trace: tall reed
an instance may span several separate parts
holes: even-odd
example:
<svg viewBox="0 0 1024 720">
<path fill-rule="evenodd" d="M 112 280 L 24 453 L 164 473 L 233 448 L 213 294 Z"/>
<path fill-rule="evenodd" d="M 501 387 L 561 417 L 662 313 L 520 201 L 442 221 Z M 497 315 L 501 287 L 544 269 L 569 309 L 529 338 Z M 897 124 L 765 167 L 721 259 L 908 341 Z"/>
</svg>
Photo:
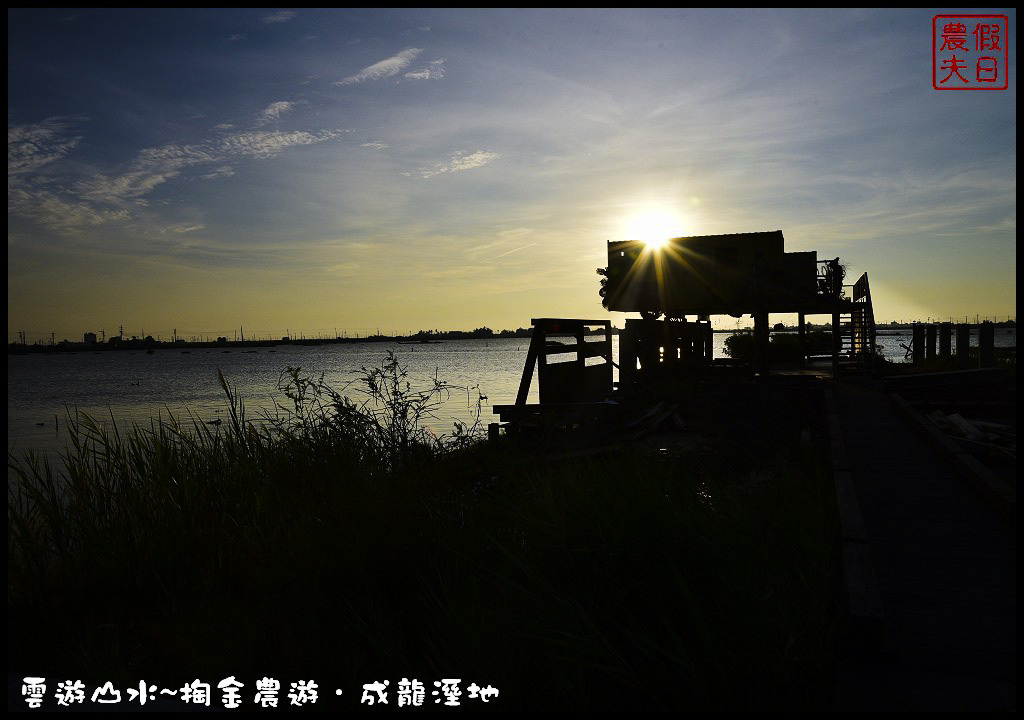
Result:
<svg viewBox="0 0 1024 720">
<path fill-rule="evenodd" d="M 221 426 L 163 416 L 146 428 L 109 426 L 81 414 L 69 422 L 69 443 L 59 468 L 31 457 L 9 459 L 9 669 L 126 682 L 243 676 L 316 677 L 354 691 L 375 679 L 458 677 L 501 688 L 500 709 L 614 709 L 815 708 L 826 703 L 830 678 L 834 507 L 814 452 L 803 446 L 739 451 L 725 444 L 676 457 L 627 449 L 595 459 L 543 460 L 512 443 L 478 444 L 479 427 L 456 426 L 448 436 L 436 436 L 423 425 L 448 387 L 437 379 L 429 389 L 415 392 L 392 356 L 364 372 L 359 385 L 338 392 L 292 368 L 281 378 L 285 401 L 272 416 L 252 419 L 222 376 L 229 416 Z"/>
</svg>

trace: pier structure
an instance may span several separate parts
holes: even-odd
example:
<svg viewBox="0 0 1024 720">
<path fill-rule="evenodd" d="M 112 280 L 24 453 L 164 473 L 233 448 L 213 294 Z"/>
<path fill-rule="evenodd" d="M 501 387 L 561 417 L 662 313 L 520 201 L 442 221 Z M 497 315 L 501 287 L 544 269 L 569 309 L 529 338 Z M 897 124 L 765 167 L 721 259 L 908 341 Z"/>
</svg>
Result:
<svg viewBox="0 0 1024 720">
<path fill-rule="evenodd" d="M 813 357 L 808 354 L 806 317 L 825 314 L 831 318 L 832 340 L 830 357 L 833 376 L 843 369 L 863 369 L 875 354 L 875 322 L 867 273 L 851 285 L 844 284 L 845 269 L 839 258 L 819 260 L 815 251 L 785 252 L 782 231 L 772 231 L 670 238 L 658 244 L 632 240 L 607 242 L 608 267 L 597 270 L 602 279 L 602 304 L 610 311 L 638 313 L 641 317 L 627 319 L 619 338 L 618 359 L 613 358 L 610 321 L 557 318 L 534 318 L 532 339 L 515 405 L 495 405 L 494 412 L 513 425 L 543 417 L 557 417 L 572 425 L 609 411 L 605 402 L 615 390 L 622 393 L 672 382 L 695 380 L 717 369 L 712 349 L 712 319 L 713 315 L 750 316 L 754 319 L 752 374 L 763 377 L 769 373 L 769 313 L 797 313 L 801 364 Z M 539 384 L 539 404 L 526 404 L 535 368 Z M 619 368 L 618 384 L 613 381 L 613 366 Z"/>
<path fill-rule="evenodd" d="M 911 344 L 908 350 L 908 356 L 914 365 L 919 366 L 927 363 L 938 364 L 948 369 L 966 370 L 976 368 L 991 368 L 996 366 L 995 355 L 995 324 L 989 321 L 974 324 L 944 322 L 938 323 L 913 323 Z M 971 331 L 977 331 L 978 337 L 977 354 L 975 358 L 971 359 Z M 953 339 L 955 335 L 955 352 Z"/>
<path fill-rule="evenodd" d="M 609 243 L 602 293 L 607 310 L 639 313 L 620 334 L 616 363 L 608 320 L 536 319 L 516 403 L 493 408 L 511 430 L 539 430 L 543 440 L 553 428 L 585 429 L 589 447 L 601 451 L 644 432 L 700 426 L 709 407 L 726 406 L 744 416 L 758 412 L 758 432 L 769 432 L 777 412 L 803 401 L 802 416 L 817 418 L 816 441 L 828 447 L 838 514 L 835 595 L 838 623 L 833 707 L 837 710 L 1014 710 L 1016 706 L 1016 559 L 1015 554 L 1016 438 L 1016 376 L 1008 370 L 968 369 L 971 326 L 950 324 L 913 325 L 913 361 L 952 361 L 954 330 L 958 372 L 918 373 L 886 380 L 848 370 L 861 368 L 875 351 L 875 326 L 867 275 L 846 286 L 840 259 L 819 260 L 814 252 L 783 253 L 781 232 L 676 238 L 659 247 L 631 241 Z M 798 313 L 802 358 L 806 359 L 806 315 L 826 314 L 832 318 L 832 380 L 788 375 L 757 383 L 699 382 L 687 418 L 677 414 L 670 386 L 674 381 L 713 380 L 719 369 L 710 354 L 711 315 L 751 315 L 754 320 L 754 377 L 768 375 L 769 313 Z M 994 365 L 994 324 L 978 326 L 978 364 L 985 369 Z M 539 380 L 539 404 L 527 403 L 535 370 Z M 943 423 L 960 432 L 949 437 L 940 431 Z M 812 398 L 821 397 L 819 416 L 814 414 Z M 567 445 L 552 443 L 561 458 Z"/>
<path fill-rule="evenodd" d="M 690 316 L 709 326 L 712 315 L 749 316 L 754 320 L 754 369 L 757 374 L 769 372 L 769 313 L 797 313 L 802 358 L 806 358 L 806 316 L 829 315 L 833 332 L 832 361 L 834 371 L 842 365 L 863 365 L 875 351 L 875 325 L 868 278 L 866 272 L 853 285 L 844 285 L 845 268 L 839 258 L 819 260 L 815 251 L 785 252 L 782 231 L 771 231 L 672 238 L 659 247 L 639 241 L 609 242 L 606 281 L 602 289 L 603 305 L 611 311 L 636 312 L 650 321 L 663 317 L 665 323 L 684 322 Z M 645 373 L 643 358 L 632 356 L 633 349 L 659 334 L 651 325 L 632 324 L 636 331 L 631 333 L 627 323 L 626 353 L 620 359 L 620 366 L 632 377 L 633 361 L 638 359 L 640 372 Z M 662 328 L 660 334 L 671 339 L 680 334 L 676 330 Z M 675 358 L 660 357 L 659 363 L 674 363 Z M 684 331 L 684 339 L 693 333 Z"/>
</svg>

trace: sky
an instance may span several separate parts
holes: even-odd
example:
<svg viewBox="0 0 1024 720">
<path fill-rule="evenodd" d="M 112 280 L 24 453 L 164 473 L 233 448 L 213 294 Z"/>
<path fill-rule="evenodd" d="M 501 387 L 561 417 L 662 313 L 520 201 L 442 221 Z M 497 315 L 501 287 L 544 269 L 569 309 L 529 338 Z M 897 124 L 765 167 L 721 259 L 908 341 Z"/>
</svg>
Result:
<svg viewBox="0 0 1024 720">
<path fill-rule="evenodd" d="M 1001 91 L 939 91 L 932 88 L 932 18 L 941 11 L 565 10 L 74 10 L 8 10 L 8 337 L 81 339 L 83 332 L 193 336 L 225 334 L 241 326 L 251 336 L 527 327 L 532 317 L 604 318 L 596 269 L 606 264 L 606 242 L 662 231 L 668 236 L 783 230 L 787 251 L 817 250 L 819 258 L 842 257 L 853 279 L 868 271 L 878 321 L 1016 316 L 1016 12 L 995 10 L 1009 16 L 1009 89 Z"/>
</svg>

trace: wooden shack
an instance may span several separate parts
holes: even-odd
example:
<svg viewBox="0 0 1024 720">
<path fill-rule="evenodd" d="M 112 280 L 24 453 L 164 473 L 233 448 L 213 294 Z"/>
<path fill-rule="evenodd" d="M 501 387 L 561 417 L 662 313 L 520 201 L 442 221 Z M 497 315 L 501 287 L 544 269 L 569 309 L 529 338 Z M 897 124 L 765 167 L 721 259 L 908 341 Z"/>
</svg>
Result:
<svg viewBox="0 0 1024 720">
<path fill-rule="evenodd" d="M 797 313 L 802 357 L 806 357 L 805 315 L 831 316 L 833 372 L 838 372 L 841 357 L 854 364 L 869 362 L 875 350 L 874 318 L 866 272 L 854 285 L 844 285 L 844 267 L 838 258 L 819 260 L 815 251 L 785 252 L 783 233 L 772 231 L 670 238 L 662 244 L 632 240 L 607 242 L 608 266 L 597 271 L 605 277 L 601 291 L 604 306 L 611 311 L 641 314 L 641 319 L 627 319 L 619 339 L 619 362 L 612 359 L 611 321 L 555 318 L 533 319 L 533 336 L 515 405 L 494 406 L 503 421 L 521 426 L 580 425 L 609 414 L 616 406 L 603 401 L 614 391 L 698 379 L 713 365 L 712 315 L 751 316 L 754 320 L 754 374 L 768 373 L 769 313 Z M 539 377 L 539 404 L 529 405 L 526 401 L 535 367 Z M 613 382 L 612 366 L 619 367 L 618 383 Z"/>
</svg>

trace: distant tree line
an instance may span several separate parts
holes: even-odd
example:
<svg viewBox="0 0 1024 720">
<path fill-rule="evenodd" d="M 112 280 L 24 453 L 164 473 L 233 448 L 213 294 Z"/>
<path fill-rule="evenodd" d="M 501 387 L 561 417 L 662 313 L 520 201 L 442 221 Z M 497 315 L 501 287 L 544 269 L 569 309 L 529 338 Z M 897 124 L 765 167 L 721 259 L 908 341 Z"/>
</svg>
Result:
<svg viewBox="0 0 1024 720">
<path fill-rule="evenodd" d="M 507 329 L 496 332 L 488 327 L 484 326 L 469 331 L 457 330 L 448 331 L 430 330 L 420 330 L 410 336 L 410 340 L 423 342 L 462 339 L 512 338 L 516 337 L 529 338 L 532 334 L 532 328 L 518 328 L 514 330 Z"/>
</svg>

